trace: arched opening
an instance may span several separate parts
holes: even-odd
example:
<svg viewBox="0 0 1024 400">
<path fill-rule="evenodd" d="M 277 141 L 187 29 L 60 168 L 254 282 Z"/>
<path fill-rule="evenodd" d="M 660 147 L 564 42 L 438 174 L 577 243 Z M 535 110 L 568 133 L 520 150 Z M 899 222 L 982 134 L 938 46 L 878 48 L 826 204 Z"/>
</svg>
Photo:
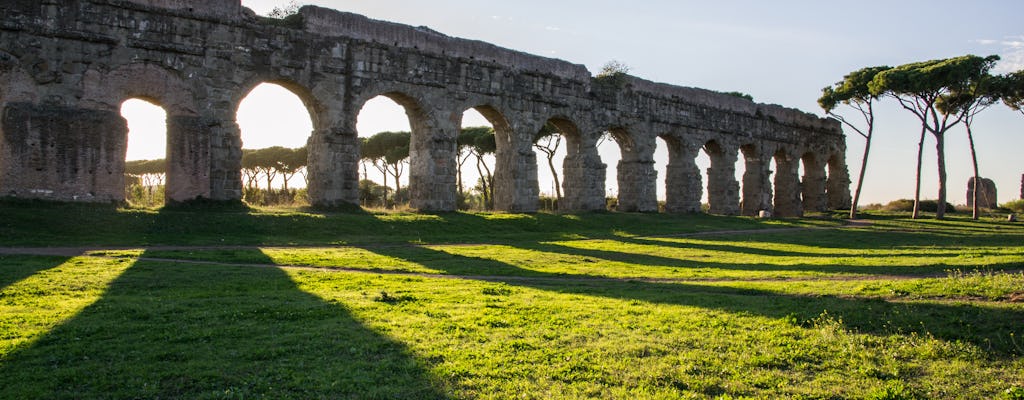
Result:
<svg viewBox="0 0 1024 400">
<path fill-rule="evenodd" d="M 619 171 L 619 165 L 627 153 L 632 151 L 634 147 L 628 134 L 624 129 L 618 128 L 614 128 L 607 131 L 603 132 L 596 142 L 600 160 L 606 167 L 604 187 L 605 193 L 606 208 L 611 211 L 617 210 L 620 192 Z"/>
<path fill-rule="evenodd" d="M 243 200 L 250 205 L 269 206 L 302 206 L 310 204 L 306 195 L 308 154 L 307 143 L 313 131 L 313 117 L 307 103 L 300 95 L 307 94 L 304 88 L 289 84 L 261 83 L 255 87 L 240 101 L 236 115 L 236 121 L 240 129 L 242 145 L 241 174 L 243 189 Z"/>
<path fill-rule="evenodd" d="M 710 205 L 707 186 L 709 181 L 708 173 L 712 165 L 710 156 L 706 147 L 707 146 L 701 146 L 701 148 L 694 160 L 698 170 L 698 178 L 700 179 L 699 192 L 700 212 L 709 212 L 710 208 Z"/>
<path fill-rule="evenodd" d="M 669 141 L 675 139 L 665 136 L 660 136 L 656 141 L 656 147 L 653 156 L 655 170 L 656 170 L 662 184 L 658 184 L 656 188 L 656 197 L 659 204 L 659 211 L 666 211 L 668 193 L 667 192 L 669 180 L 668 175 L 669 166 L 671 163 L 670 149 L 673 145 Z"/>
<path fill-rule="evenodd" d="M 566 191 L 574 191 L 578 189 L 578 184 L 575 178 L 579 176 L 579 171 L 572 170 L 572 166 L 566 165 L 565 161 L 570 154 L 577 157 L 580 153 L 581 139 L 577 126 L 568 119 L 557 117 L 548 120 L 533 139 L 534 152 L 537 160 L 537 176 L 539 195 L 540 209 L 550 211 L 567 210 Z M 572 176 L 573 183 L 568 182 Z"/>
<path fill-rule="evenodd" d="M 802 170 L 801 177 L 801 188 L 802 204 L 804 212 L 823 212 L 827 210 L 826 184 L 826 178 L 824 165 L 820 161 L 814 153 L 808 152 L 801 157 L 801 164 Z"/>
<path fill-rule="evenodd" d="M 358 112 L 356 129 L 360 142 L 360 201 L 366 207 L 392 209 L 414 207 L 416 181 L 431 182 L 434 162 L 430 148 L 430 137 L 420 137 L 429 135 L 428 119 L 414 98 L 399 92 L 387 92 L 367 100 Z M 434 190 L 428 187 L 420 190 Z"/>
<path fill-rule="evenodd" d="M 497 190 L 495 177 L 498 173 L 499 164 L 497 158 L 498 153 L 506 151 L 511 134 L 509 125 L 503 116 L 491 106 L 477 106 L 465 110 L 462 115 L 459 136 L 457 140 L 456 174 L 457 206 L 459 210 L 494 210 L 497 203 L 500 209 L 511 200 L 506 197 L 512 195 L 502 190 Z M 503 198 L 499 201 L 495 200 L 495 196 Z"/>
<path fill-rule="evenodd" d="M 126 142 L 125 173 L 125 200 L 130 206 L 150 208 L 164 206 L 167 171 L 167 114 L 165 110 L 150 99 L 131 98 L 123 102 L 120 109 L 121 115 L 127 121 L 128 133 Z"/>
</svg>

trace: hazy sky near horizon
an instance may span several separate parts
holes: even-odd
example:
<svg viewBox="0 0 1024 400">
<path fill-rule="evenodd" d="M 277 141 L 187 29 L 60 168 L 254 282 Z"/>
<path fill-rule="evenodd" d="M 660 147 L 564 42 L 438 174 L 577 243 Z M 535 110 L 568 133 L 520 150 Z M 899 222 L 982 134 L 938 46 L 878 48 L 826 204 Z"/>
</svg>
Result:
<svg viewBox="0 0 1024 400">
<path fill-rule="evenodd" d="M 749 93 L 757 102 L 780 104 L 823 116 L 816 102 L 823 88 L 841 79 L 846 73 L 866 66 L 890 65 L 969 54 L 1001 56 L 1000 73 L 1024 68 L 1024 2 L 984 0 L 967 3 L 941 0 L 833 2 L 763 1 L 637 1 L 628 3 L 607 0 L 517 1 L 513 2 L 437 0 L 426 2 L 402 0 L 307 0 L 298 2 L 362 14 L 372 18 L 431 28 L 447 35 L 487 41 L 508 48 L 582 64 L 594 72 L 611 59 L 629 65 L 631 74 L 646 79 L 684 86 Z M 915 118 L 888 99 L 879 108 L 877 131 L 861 204 L 912 197 L 919 126 Z M 974 126 L 982 176 L 996 180 L 1001 203 L 1018 197 L 1024 168 L 1024 116 L 999 104 L 979 116 Z M 261 105 L 242 104 L 238 115 L 247 147 L 260 147 L 258 129 L 280 121 L 297 100 L 269 92 Z M 958 127 L 947 134 L 949 202 L 963 204 L 967 179 L 972 175 L 965 131 Z M 393 121 L 402 109 L 386 104 L 366 106 L 359 125 L 360 134 L 405 127 L 408 121 Z M 935 199 L 937 185 L 934 140 L 927 139 L 922 196 Z M 859 136 L 847 134 L 849 174 L 856 180 L 864 141 Z M 261 14 L 288 2 L 284 0 L 243 0 L 242 4 Z M 287 140 L 271 134 L 267 145 L 301 146 L 306 140 L 301 134 Z M 243 112 L 271 118 L 245 125 Z M 602 151 L 612 177 L 616 154 Z M 373 121 L 376 114 L 392 116 Z"/>
</svg>

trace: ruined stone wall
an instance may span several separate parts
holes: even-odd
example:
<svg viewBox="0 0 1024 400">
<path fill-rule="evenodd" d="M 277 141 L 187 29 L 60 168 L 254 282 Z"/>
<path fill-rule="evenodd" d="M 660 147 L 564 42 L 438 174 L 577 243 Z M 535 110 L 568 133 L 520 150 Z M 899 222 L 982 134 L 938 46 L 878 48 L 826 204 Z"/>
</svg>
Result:
<svg viewBox="0 0 1024 400">
<path fill-rule="evenodd" d="M 16 1 L 0 3 L 0 108 L 5 113 L 0 128 L 0 192 L 8 196 L 100 201 L 122 201 L 126 127 L 118 112 L 122 101 L 136 96 L 163 106 L 168 113 L 168 201 L 185 201 L 199 197 L 230 201 L 241 197 L 240 162 L 242 145 L 235 115 L 240 100 L 262 82 L 277 83 L 295 92 L 309 109 L 315 127 L 309 138 L 309 194 L 315 206 L 358 203 L 358 144 L 355 119 L 365 101 L 383 94 L 405 107 L 412 127 L 410 186 L 413 208 L 442 211 L 455 209 L 455 142 L 464 110 L 475 107 L 494 124 L 498 140 L 495 193 L 499 210 L 534 212 L 537 206 L 537 160 L 531 147 L 533 134 L 548 122 L 555 122 L 566 138 L 570 153 L 564 162 L 564 204 L 574 210 L 604 209 L 606 167 L 595 148 L 601 133 L 612 131 L 624 154 L 618 168 L 620 211 L 657 211 L 656 185 L 668 181 L 668 211 L 698 211 L 702 182 L 693 160 L 699 150 L 716 149 L 708 186 L 713 212 L 755 214 L 793 196 L 798 203 L 780 213 L 798 215 L 807 209 L 849 206 L 849 180 L 844 162 L 845 143 L 838 123 L 779 106 L 765 105 L 706 90 L 671 86 L 624 75 L 613 82 L 594 78 L 580 65 L 506 49 L 483 42 L 449 37 L 427 28 L 407 26 L 312 6 L 302 7 L 299 16 L 281 22 L 258 17 L 235 1 L 136 0 Z M 660 136 L 670 148 L 669 177 L 658 177 L 652 158 Z M 747 165 L 742 194 L 732 173 L 739 158 Z M 813 160 L 801 182 L 791 160 Z M 772 177 L 771 160 L 779 166 Z"/>
</svg>

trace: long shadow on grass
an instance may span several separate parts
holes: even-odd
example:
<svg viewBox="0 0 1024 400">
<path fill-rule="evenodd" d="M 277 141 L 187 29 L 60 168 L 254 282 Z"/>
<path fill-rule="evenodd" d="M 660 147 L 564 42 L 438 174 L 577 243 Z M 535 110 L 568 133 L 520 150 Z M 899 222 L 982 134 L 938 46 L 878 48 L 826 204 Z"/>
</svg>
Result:
<svg viewBox="0 0 1024 400">
<path fill-rule="evenodd" d="M 68 261 L 70 257 L 50 256 L 14 255 L 0 255 L 0 290 L 42 271 L 57 267 Z"/>
<path fill-rule="evenodd" d="M 445 398 L 418 360 L 402 345 L 363 326 L 340 304 L 331 304 L 300 290 L 283 270 L 268 268 L 211 266 L 139 261 L 114 281 L 105 296 L 31 345 L 4 358 L 0 366 L 0 397 L 11 398 L 304 398 Z"/>
<path fill-rule="evenodd" d="M 965 269 L 982 268 L 988 270 L 1016 270 L 1022 267 L 1021 262 L 1009 262 L 973 267 L 953 266 L 943 263 L 923 265 L 868 265 L 864 266 L 842 265 L 750 263 L 714 261 L 714 257 L 702 258 L 675 258 L 628 252 L 580 248 L 548 242 L 542 243 L 522 242 L 512 245 L 527 250 L 557 254 L 563 254 L 636 264 L 652 267 L 680 269 L 708 269 L 767 272 L 814 272 L 830 274 L 868 274 L 872 275 L 927 276 L 943 273 L 953 267 Z M 683 243 L 674 243 L 635 238 L 622 238 L 618 241 L 649 246 L 668 246 L 719 251 L 731 251 L 714 245 Z M 523 276 L 525 271 L 531 274 L 535 271 L 523 270 L 511 270 L 507 268 L 491 267 L 497 269 L 486 272 L 492 274 Z M 860 256 L 848 255 L 840 258 L 856 258 Z M 950 257 L 950 254 L 937 254 L 942 257 Z"/>
<path fill-rule="evenodd" d="M 1024 311 L 1017 309 L 994 308 L 963 304 L 943 304 L 919 302 L 893 302 L 877 299 L 855 299 L 830 296 L 810 296 L 786 294 L 763 290 L 733 288 L 724 286 L 615 280 L 582 275 L 573 280 L 565 275 L 532 271 L 508 274 L 517 276 L 490 275 L 497 270 L 504 273 L 520 268 L 492 259 L 464 257 L 422 247 L 406 247 L 400 251 L 387 247 L 370 247 L 366 249 L 380 254 L 404 259 L 447 274 L 474 277 L 513 285 L 557 292 L 697 307 L 809 322 L 825 313 L 842 321 L 848 327 L 858 332 L 877 335 L 912 334 L 930 335 L 949 342 L 959 341 L 971 343 L 995 356 L 1006 357 L 1024 355 L 1024 345 L 1019 338 L 1023 330 Z"/>
</svg>

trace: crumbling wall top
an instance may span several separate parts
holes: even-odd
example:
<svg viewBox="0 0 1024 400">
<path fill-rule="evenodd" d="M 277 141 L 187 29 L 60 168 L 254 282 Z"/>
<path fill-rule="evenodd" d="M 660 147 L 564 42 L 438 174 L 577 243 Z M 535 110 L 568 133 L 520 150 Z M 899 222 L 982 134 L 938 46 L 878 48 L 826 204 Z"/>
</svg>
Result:
<svg viewBox="0 0 1024 400">
<path fill-rule="evenodd" d="M 450 37 L 426 27 L 417 27 L 396 23 L 371 19 L 362 15 L 314 6 L 305 6 L 300 9 L 306 30 L 315 34 L 346 37 L 400 47 L 409 48 L 441 55 L 480 60 L 508 66 L 515 70 L 538 72 L 575 80 L 590 80 L 590 73 L 584 66 L 556 59 L 538 56 L 505 48 L 481 41 Z"/>
<path fill-rule="evenodd" d="M 188 15 L 193 15 L 199 17 L 210 17 L 220 19 L 237 19 L 242 15 L 243 11 L 241 0 L 207 0 L 203 1 L 189 0 L 121 0 L 130 3 L 139 4 L 145 6 L 173 10 Z"/>
<path fill-rule="evenodd" d="M 645 92 L 655 96 L 670 97 L 677 97 L 688 103 L 705 106 L 751 116 L 765 117 L 773 121 L 784 125 L 804 127 L 841 136 L 842 132 L 838 122 L 796 109 L 785 107 L 779 105 L 758 103 L 733 95 L 700 88 L 686 87 L 654 82 L 628 75 L 628 85 L 632 86 L 634 91 Z"/>
</svg>

